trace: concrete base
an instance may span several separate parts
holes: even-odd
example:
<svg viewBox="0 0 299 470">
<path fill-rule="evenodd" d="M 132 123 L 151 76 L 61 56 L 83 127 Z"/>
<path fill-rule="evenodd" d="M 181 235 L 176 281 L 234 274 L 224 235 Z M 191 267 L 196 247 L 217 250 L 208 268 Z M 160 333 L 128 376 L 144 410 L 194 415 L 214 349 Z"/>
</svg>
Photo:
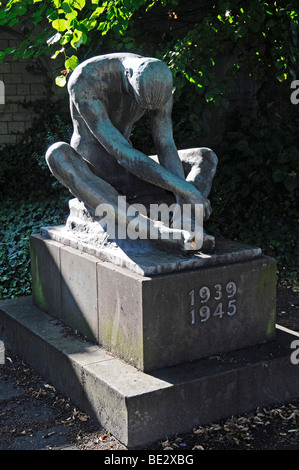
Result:
<svg viewBox="0 0 299 470">
<path fill-rule="evenodd" d="M 276 341 L 197 361 L 147 374 L 114 357 L 100 347 L 73 336 L 68 336 L 62 323 L 33 306 L 32 297 L 24 297 L 0 302 L 0 339 L 4 341 L 6 347 L 19 355 L 41 374 L 61 392 L 67 395 L 79 406 L 97 420 L 118 439 L 129 448 L 141 447 L 152 442 L 177 434 L 190 431 L 194 426 L 203 425 L 253 410 L 257 407 L 268 406 L 291 401 L 299 397 L 299 365 L 293 365 L 291 361 L 291 342 L 298 339 L 299 334 L 277 326 Z"/>
<path fill-rule="evenodd" d="M 276 292 L 276 263 L 274 259 L 264 256 L 234 260 L 232 242 L 227 241 L 223 247 L 227 255 L 233 258 L 230 263 L 206 266 L 197 269 L 147 276 L 138 274 L 56 241 L 47 239 L 40 235 L 32 235 L 31 240 L 31 256 L 32 288 L 34 305 L 77 330 L 89 340 L 104 347 L 144 372 L 177 364 L 274 340 L 275 336 Z M 238 244 L 240 252 L 251 251 Z"/>
</svg>

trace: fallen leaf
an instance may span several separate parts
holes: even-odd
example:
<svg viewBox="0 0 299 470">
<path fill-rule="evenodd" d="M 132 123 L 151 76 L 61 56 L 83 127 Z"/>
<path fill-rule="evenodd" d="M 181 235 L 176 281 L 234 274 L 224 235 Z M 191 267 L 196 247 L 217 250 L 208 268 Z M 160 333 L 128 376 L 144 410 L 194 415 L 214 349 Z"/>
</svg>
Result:
<svg viewBox="0 0 299 470">
<path fill-rule="evenodd" d="M 89 419 L 85 416 L 79 416 L 80 421 L 84 421 L 84 422 L 88 420 Z"/>
<path fill-rule="evenodd" d="M 161 443 L 162 447 L 170 446 L 171 445 L 170 441 L 167 440 Z"/>
<path fill-rule="evenodd" d="M 194 428 L 193 431 L 193 433 L 197 434 L 201 434 L 202 433 L 206 431 L 202 428 L 197 428 L 199 429 Z"/>
</svg>

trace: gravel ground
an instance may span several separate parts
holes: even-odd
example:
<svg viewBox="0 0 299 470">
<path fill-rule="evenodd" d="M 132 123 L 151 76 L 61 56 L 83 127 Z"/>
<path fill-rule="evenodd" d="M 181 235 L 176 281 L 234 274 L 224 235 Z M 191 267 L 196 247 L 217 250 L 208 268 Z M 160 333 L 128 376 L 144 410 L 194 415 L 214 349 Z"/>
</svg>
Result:
<svg viewBox="0 0 299 470">
<path fill-rule="evenodd" d="M 67 398 L 61 395 L 36 372 L 10 351 L 6 351 L 5 364 L 0 366 L 0 450 L 124 450 L 128 450 L 110 434 L 108 430 L 102 428 Z M 299 450 L 299 401 L 291 403 L 278 405 L 272 408 L 260 408 L 251 413 L 232 417 L 230 419 L 191 429 L 188 434 L 183 434 L 170 438 L 165 438 L 165 442 L 157 442 L 142 450 L 151 451 L 244 450 Z M 299 332 L 299 310 L 298 289 L 285 285 L 279 287 L 277 293 L 277 323 Z"/>
</svg>

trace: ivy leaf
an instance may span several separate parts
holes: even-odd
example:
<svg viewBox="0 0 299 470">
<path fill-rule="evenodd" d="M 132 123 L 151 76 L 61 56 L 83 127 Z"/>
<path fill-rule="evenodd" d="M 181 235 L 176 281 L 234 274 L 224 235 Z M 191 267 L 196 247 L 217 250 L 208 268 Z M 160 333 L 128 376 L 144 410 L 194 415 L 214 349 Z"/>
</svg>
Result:
<svg viewBox="0 0 299 470">
<path fill-rule="evenodd" d="M 64 52 L 64 50 L 66 49 L 62 48 L 61 49 L 56 51 L 51 57 L 51 59 L 55 59 L 60 53 Z"/>
<path fill-rule="evenodd" d="M 71 41 L 71 46 L 75 49 L 79 48 L 81 44 L 83 44 L 85 43 L 87 39 L 87 34 L 82 31 L 78 29 L 75 29 L 73 33 L 73 37 Z"/>
<path fill-rule="evenodd" d="M 66 13 L 72 13 L 73 11 L 73 7 L 72 9 L 68 2 L 64 1 L 61 6 L 61 9 Z"/>
<path fill-rule="evenodd" d="M 52 22 L 52 24 L 53 28 L 60 32 L 64 31 L 68 29 L 68 22 L 64 19 L 57 19 Z"/>
<path fill-rule="evenodd" d="M 283 170 L 279 169 L 275 169 L 272 174 L 273 178 L 275 182 L 279 182 L 283 180 L 285 178 L 286 174 L 287 173 Z"/>
<path fill-rule="evenodd" d="M 64 34 L 60 40 L 60 44 L 64 45 L 71 41 L 71 40 L 73 36 L 73 34 L 71 30 L 69 30 L 65 33 Z"/>
<path fill-rule="evenodd" d="M 83 9 L 86 3 L 86 1 L 84 0 L 73 0 L 73 5 L 76 9 L 81 10 Z"/>
<path fill-rule="evenodd" d="M 66 76 L 62 75 L 61 76 L 57 76 L 55 79 L 55 81 L 56 85 L 60 87 L 64 87 L 66 84 Z"/>
<path fill-rule="evenodd" d="M 78 57 L 74 55 L 73 55 L 65 61 L 65 65 L 66 69 L 74 70 L 77 66 L 79 62 Z"/>
<path fill-rule="evenodd" d="M 295 190 L 298 186 L 298 179 L 294 177 L 290 176 L 288 176 L 284 181 L 283 183 L 287 190 L 291 192 Z"/>
</svg>

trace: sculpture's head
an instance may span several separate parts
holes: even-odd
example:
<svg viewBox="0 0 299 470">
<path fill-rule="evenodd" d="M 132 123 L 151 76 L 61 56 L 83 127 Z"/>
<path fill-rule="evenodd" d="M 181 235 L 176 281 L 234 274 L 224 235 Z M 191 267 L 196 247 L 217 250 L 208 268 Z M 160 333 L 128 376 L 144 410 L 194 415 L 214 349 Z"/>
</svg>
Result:
<svg viewBox="0 0 299 470">
<path fill-rule="evenodd" d="M 150 58 L 139 58 L 131 62 L 125 71 L 129 87 L 129 92 L 134 95 L 135 99 L 141 107 L 152 110 L 161 108 L 171 97 L 173 89 L 173 83 L 172 74 L 167 65 L 158 59 Z"/>
</svg>

